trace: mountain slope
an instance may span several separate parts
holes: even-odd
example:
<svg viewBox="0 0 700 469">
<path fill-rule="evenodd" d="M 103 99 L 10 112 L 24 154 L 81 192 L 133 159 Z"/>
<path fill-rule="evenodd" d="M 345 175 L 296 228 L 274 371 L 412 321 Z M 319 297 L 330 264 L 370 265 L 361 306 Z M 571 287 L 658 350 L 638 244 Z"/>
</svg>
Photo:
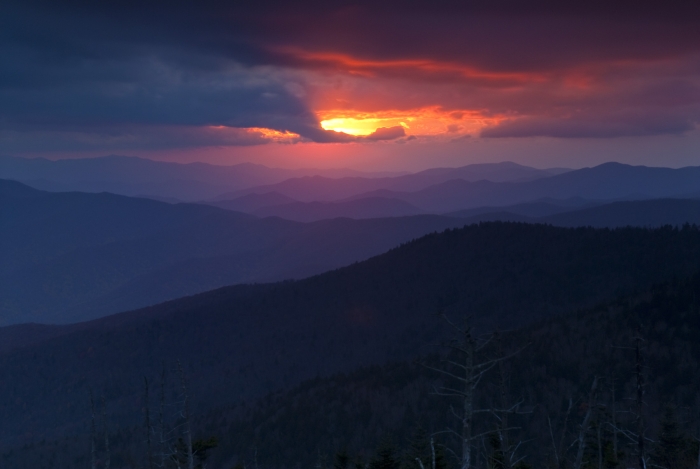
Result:
<svg viewBox="0 0 700 469">
<path fill-rule="evenodd" d="M 303 222 L 307 222 L 344 217 L 355 219 L 414 216 L 421 213 L 417 208 L 401 200 L 375 197 L 342 202 L 297 202 L 260 208 L 251 213 L 259 217 L 276 216 L 281 218 Z"/>
<path fill-rule="evenodd" d="M 256 193 L 249 194 L 236 198 L 228 200 L 221 200 L 213 202 L 206 202 L 207 204 L 222 208 L 229 210 L 238 211 L 246 213 L 251 213 L 261 208 L 286 204 L 297 202 L 295 200 L 276 192 L 268 192 L 260 194 Z"/>
<path fill-rule="evenodd" d="M 335 179 L 319 176 L 294 178 L 272 185 L 256 187 L 221 195 L 216 200 L 231 198 L 253 193 L 277 192 L 297 200 L 306 202 L 321 201 L 335 201 L 354 196 L 369 191 L 381 190 L 402 191 L 415 191 L 456 179 L 467 181 L 489 180 L 494 182 L 533 180 L 560 174 L 567 170 L 542 170 L 519 165 L 511 162 L 490 164 L 476 164 L 455 168 L 435 168 L 407 175 L 383 178 L 346 177 Z"/>
<path fill-rule="evenodd" d="M 189 204 L 170 204 L 109 194 L 51 193 L 35 191 L 12 182 L 0 181 L 2 192 L 0 202 L 0 324 L 32 321 L 62 323 L 97 317 L 235 283 L 269 281 L 308 276 L 364 259 L 427 233 L 464 224 L 461 220 L 432 216 L 363 221 L 339 220 L 305 224 L 274 218 L 262 219 L 209 206 Z M 22 186 L 31 197 L 13 197 Z"/>
<path fill-rule="evenodd" d="M 312 175 L 322 175 L 333 178 L 352 176 L 359 177 L 389 176 L 397 173 L 369 173 L 345 169 L 294 169 L 270 168 L 259 164 L 245 163 L 228 166 L 222 166 L 199 163 L 184 164 L 156 161 L 141 158 L 112 155 L 98 158 L 67 159 L 54 161 L 41 158 L 25 158 L 0 156 L 0 178 L 18 180 L 40 189 L 54 191 L 110 192 L 130 196 L 149 195 L 189 201 L 195 201 L 210 198 L 227 191 L 238 190 L 253 186 L 276 183 L 290 178 Z"/>
<path fill-rule="evenodd" d="M 592 168 L 586 168 L 528 182 L 500 182 L 482 181 L 470 182 L 458 179 L 448 181 L 413 192 L 401 192 L 383 189 L 356 195 L 351 198 L 376 197 L 385 197 L 403 200 L 425 211 L 432 213 L 443 213 L 485 206 L 503 206 L 535 201 L 543 198 L 566 199 L 577 197 L 592 200 L 616 200 L 628 198 L 644 199 L 680 196 L 695 191 L 700 184 L 700 167 L 689 167 L 677 169 L 622 165 L 617 163 L 608 163 Z"/>
<path fill-rule="evenodd" d="M 563 439 L 562 458 L 570 460 L 576 456 L 575 443 L 589 398 L 589 391 L 594 375 L 600 379 L 592 428 L 586 436 L 588 448 L 583 462 L 598 462 L 598 440 L 608 449 L 612 444 L 612 428 L 635 428 L 634 415 L 629 412 L 635 390 L 633 337 L 643 336 L 643 348 L 647 433 L 651 440 L 647 449 L 653 456 L 665 409 L 672 402 L 682 418 L 677 430 L 687 438 L 694 435 L 698 408 L 696 395 L 700 392 L 700 352 L 697 338 L 700 332 L 700 275 L 686 280 L 674 281 L 599 305 L 593 309 L 566 314 L 517 330 L 503 333 L 503 342 L 509 350 L 531 343 L 506 363 L 505 370 L 509 377 L 507 396 L 513 403 L 522 398 L 522 414 L 509 416 L 511 441 L 522 441 L 518 454 L 534 467 L 546 467 L 553 458 L 551 434 Z M 249 461 L 271 468 L 311 467 L 322 454 L 330 461 L 341 449 L 367 460 L 387 434 L 397 447 L 407 451 L 414 446 L 418 428 L 435 437 L 436 444 L 458 448 L 458 443 L 441 431 L 459 424 L 450 411 L 459 401 L 434 395 L 434 387 L 446 384 L 437 373 L 415 362 L 396 362 L 313 379 L 246 404 L 234 402 L 196 415 L 192 422 L 195 438 L 217 437 L 220 444 L 207 463 L 212 467 L 229 467 Z M 48 469 L 56 466 L 68 469 L 84 467 L 89 442 L 87 432 L 76 436 L 64 435 L 54 442 L 38 442 L 0 454 L 3 467 Z M 143 460 L 146 450 L 141 426 L 114 426 L 111 434 L 113 463 L 128 465 L 128 458 Z M 482 408 L 493 404 L 492 396 L 500 394 L 499 375 L 495 370 L 484 377 L 477 391 L 477 401 Z M 618 437 L 622 467 L 635 467 L 635 443 Z M 494 430 L 494 417 L 481 413 L 476 416 L 476 432 Z M 690 444 L 688 465 L 672 466 L 676 469 L 692 469 L 697 463 L 697 445 Z M 442 366 L 433 354 L 423 359 L 429 365 Z M 569 399 L 579 403 L 569 415 L 565 409 Z M 615 387 L 615 422 L 612 421 L 613 383 Z M 131 407 L 136 416 L 144 402 L 140 401 Z M 598 422 L 603 423 L 603 432 L 597 434 Z M 158 409 L 156 399 L 151 400 L 152 409 Z M 90 418 L 84 408 L 84 421 Z M 435 345 L 430 352 L 441 351 Z"/>
<path fill-rule="evenodd" d="M 30 434 L 35 438 L 73 431 L 84 422 L 85 397 L 90 386 L 105 390 L 115 424 L 124 425 L 134 421 L 133 406 L 140 393 L 143 376 L 155 377 L 162 361 L 181 360 L 189 374 L 196 412 L 290 386 L 303 380 L 391 360 L 403 360 L 430 351 L 444 329 L 434 314 L 441 309 L 449 314 L 473 313 L 475 323 L 485 328 L 496 324 L 511 328 L 580 307 L 672 277 L 690 275 L 700 266 L 700 233 L 697 229 L 623 230 L 566 229 L 537 225 L 491 223 L 430 235 L 361 263 L 301 281 L 267 285 L 229 287 L 141 310 L 112 316 L 52 333 L 50 338 L 37 342 L 35 333 L 32 345 L 15 344 L 13 349 L 0 356 L 0 374 L 14 378 L 0 382 L 0 440 L 11 444 Z"/>
<path fill-rule="evenodd" d="M 670 199 L 654 199 L 656 200 L 616 202 L 595 207 L 561 213 L 545 217 L 541 221 L 558 226 L 587 226 L 612 228 L 626 226 L 643 226 L 653 227 L 667 225 L 680 226 L 687 223 L 700 225 L 700 200 Z"/>
<path fill-rule="evenodd" d="M 456 212 L 467 224 L 478 223 L 482 221 L 517 221 L 529 223 L 542 223 L 565 227 L 576 227 L 589 226 L 597 228 L 615 228 L 628 226 L 647 227 L 658 227 L 666 225 L 681 227 L 685 224 L 700 225 L 700 201 L 691 199 L 654 199 L 650 200 L 615 202 L 595 205 L 587 208 L 564 207 L 545 203 L 535 203 L 501 207 L 484 207 Z M 548 214 L 545 216 L 536 216 L 542 213 Z"/>
<path fill-rule="evenodd" d="M 579 198 L 564 200 L 547 198 L 539 200 L 520 204 L 504 206 L 486 206 L 446 213 L 445 215 L 463 218 L 470 218 L 479 215 L 488 213 L 503 212 L 535 218 L 548 216 L 603 204 L 603 202 L 594 202 Z"/>
<path fill-rule="evenodd" d="M 644 339 L 646 417 L 650 439 L 658 434 L 664 407 L 671 402 L 689 417 L 699 412 L 696 397 L 700 389 L 700 346 L 696 338 L 700 335 L 700 275 L 690 279 L 657 286 L 640 294 L 610 302 L 594 309 L 566 315 L 505 334 L 504 341 L 515 346 L 532 343 L 507 364 L 513 400 L 524 398 L 523 410 L 532 409 L 528 414 L 511 416 L 511 423 L 520 427 L 511 432 L 511 438 L 524 443 L 519 454 L 536 467 L 545 467 L 552 454 L 548 419 L 552 419 L 557 438 L 561 430 L 562 404 L 570 397 L 586 402 L 587 389 L 596 375 L 602 380 L 598 398 L 600 413 L 594 419 L 603 419 L 607 428 L 602 437 L 610 444 L 611 375 L 617 388 L 617 426 L 629 428 L 634 426 L 634 418 L 627 412 L 634 388 L 634 351 L 620 348 L 633 345 L 632 337 L 640 333 Z M 318 452 L 331 455 L 343 449 L 355 454 L 370 454 L 386 434 L 392 435 L 393 441 L 404 448 L 409 445 L 418 426 L 431 433 L 459 424 L 451 415 L 449 407 L 459 402 L 434 395 L 434 387 L 442 384 L 440 374 L 414 363 L 398 363 L 380 367 L 366 368 L 347 374 L 309 381 L 298 387 L 261 400 L 251 409 L 240 406 L 222 408 L 199 418 L 198 434 L 215 433 L 225 445 L 215 454 L 215 462 L 251 458 L 250 447 L 265 448 L 259 463 L 273 467 L 310 466 L 316 462 Z M 485 377 L 476 396 L 484 408 L 491 403 L 488 394 L 498 390 L 498 372 Z M 567 446 L 577 437 L 582 416 L 579 410 L 572 415 L 565 441 Z M 620 439 L 619 444 L 630 464 L 622 467 L 633 467 L 635 447 L 627 439 Z M 488 431 L 495 425 L 491 416 L 480 414 L 477 418 L 478 431 Z M 596 433 L 592 428 L 590 460 L 597 462 Z M 695 421 L 681 421 L 680 430 L 694 435 Z M 437 435 L 437 442 L 455 444 L 444 435 Z M 575 447 L 566 451 L 568 458 L 575 456 Z M 653 454 L 654 443 L 650 442 L 649 452 Z"/>
</svg>

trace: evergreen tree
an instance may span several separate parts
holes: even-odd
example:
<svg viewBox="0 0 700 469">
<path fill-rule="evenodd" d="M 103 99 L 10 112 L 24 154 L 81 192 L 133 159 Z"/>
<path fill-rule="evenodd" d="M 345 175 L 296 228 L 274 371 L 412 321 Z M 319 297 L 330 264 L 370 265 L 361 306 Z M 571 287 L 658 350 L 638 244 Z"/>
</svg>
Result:
<svg viewBox="0 0 700 469">
<path fill-rule="evenodd" d="M 664 409 L 663 416 L 660 425 L 660 430 L 657 443 L 655 445 L 652 454 L 652 461 L 655 466 L 671 469 L 680 469 L 692 467 L 692 456 L 690 453 L 691 446 L 689 441 L 684 436 L 677 419 L 674 407 L 668 404 Z"/>
<path fill-rule="evenodd" d="M 342 449 L 337 452 L 334 459 L 333 468 L 336 469 L 350 469 L 350 458 L 346 449 Z"/>
<path fill-rule="evenodd" d="M 430 445 L 430 439 L 426 430 L 419 426 L 418 426 L 415 431 L 413 436 L 409 442 L 405 457 L 404 467 L 407 469 L 432 469 L 432 457 Z"/>
<path fill-rule="evenodd" d="M 372 459 L 369 464 L 369 469 L 399 469 L 399 462 L 396 453 L 397 453 L 396 448 L 391 439 L 388 437 L 383 438 L 378 447 L 373 458 Z"/>
<path fill-rule="evenodd" d="M 444 446 L 436 444 L 435 447 L 435 469 L 449 469 L 449 465 Z"/>
<path fill-rule="evenodd" d="M 208 452 L 218 446 L 218 441 L 216 437 L 213 436 L 208 439 L 201 439 L 193 441 L 193 450 L 195 457 L 197 461 L 196 469 L 203 469 L 205 466 L 206 460 L 208 456 Z"/>
<path fill-rule="evenodd" d="M 488 445 L 490 450 L 490 454 L 488 456 L 488 460 L 487 467 L 490 469 L 504 469 L 505 465 L 505 458 L 504 453 L 502 447 L 501 441 L 497 432 L 493 432 L 488 435 Z"/>
</svg>

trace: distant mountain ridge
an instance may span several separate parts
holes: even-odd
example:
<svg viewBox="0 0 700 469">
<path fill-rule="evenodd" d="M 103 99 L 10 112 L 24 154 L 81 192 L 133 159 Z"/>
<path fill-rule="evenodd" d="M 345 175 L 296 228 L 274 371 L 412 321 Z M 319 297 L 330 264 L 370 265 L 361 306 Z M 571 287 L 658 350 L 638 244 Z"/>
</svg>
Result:
<svg viewBox="0 0 700 469">
<path fill-rule="evenodd" d="M 285 219 L 303 222 L 309 222 L 342 217 L 357 219 L 396 217 L 402 217 L 422 214 L 421 210 L 401 200 L 377 197 L 370 197 L 343 202 L 295 202 L 258 208 L 250 213 L 258 217 L 277 216 Z"/>
<path fill-rule="evenodd" d="M 603 204 L 588 204 L 584 208 L 564 207 L 543 203 L 518 205 L 511 207 L 503 207 L 501 211 L 493 207 L 456 212 L 453 216 L 460 216 L 469 224 L 487 221 L 511 221 L 546 224 L 563 227 L 578 227 L 587 226 L 597 228 L 619 228 L 628 226 L 645 227 L 654 227 L 669 226 L 680 227 L 687 224 L 700 226 L 700 200 L 690 199 L 652 199 L 639 201 L 622 201 Z M 544 216 L 536 216 L 543 213 L 549 213 Z"/>
<path fill-rule="evenodd" d="M 333 178 L 350 176 L 381 177 L 400 175 L 402 172 L 365 172 L 348 169 L 294 169 L 270 168 L 260 164 L 244 163 L 228 166 L 213 165 L 205 163 L 189 163 L 185 164 L 156 161 L 142 158 L 112 155 L 95 158 L 52 160 L 41 158 L 27 158 L 0 156 L 0 179 L 13 179 L 43 190 L 56 191 L 108 192 L 132 196 L 151 196 L 189 201 L 208 199 L 227 191 L 278 182 L 295 177 L 311 175 L 322 175 Z"/>
<path fill-rule="evenodd" d="M 608 163 L 592 168 L 586 168 L 532 181 L 520 182 L 505 182 L 497 183 L 484 180 L 473 182 L 455 179 L 414 192 L 400 192 L 384 189 L 356 195 L 351 198 L 362 198 L 374 196 L 401 199 L 429 213 L 443 213 L 485 206 L 504 206 L 535 201 L 543 198 L 564 199 L 578 197 L 595 201 L 606 201 L 628 198 L 645 199 L 671 197 L 682 197 L 697 190 L 700 185 L 700 167 L 689 167 L 677 169 L 622 165 L 617 163 Z"/>
<path fill-rule="evenodd" d="M 34 321 L 52 323 L 66 323 L 148 305 L 230 284 L 302 278 L 368 258 L 424 234 L 464 225 L 463 221 L 455 218 L 428 216 L 368 220 L 336 219 L 307 224 L 274 218 L 263 219 L 206 205 L 190 204 L 172 204 L 105 193 L 52 193 L 35 190 L 14 181 L 0 181 L 0 324 Z"/>
<path fill-rule="evenodd" d="M 403 209 L 410 213 L 411 206 L 397 207 L 394 200 L 359 200 L 346 205 L 344 216 L 364 219 L 338 218 L 301 223 L 273 217 L 260 218 L 205 205 L 189 204 L 172 204 L 108 194 L 52 193 L 35 190 L 13 181 L 0 181 L 0 298 L 0 324 L 34 321 L 49 323 L 63 323 L 98 317 L 232 284 L 302 278 L 365 259 L 430 232 L 486 221 L 511 221 L 569 226 L 593 226 L 598 227 L 682 225 L 686 223 L 700 223 L 700 201 L 671 199 L 613 203 L 565 212 L 552 201 L 514 206 L 514 212 L 491 207 L 460 218 L 429 215 L 366 219 Z M 299 204 L 298 219 L 314 219 L 338 213 L 338 204 Z M 285 209 L 287 217 L 292 212 L 287 204 L 273 209 Z M 538 212 L 552 214 L 535 218 Z"/>
<path fill-rule="evenodd" d="M 452 180 L 475 181 L 487 180 L 495 182 L 533 180 L 549 177 L 555 174 L 562 174 L 568 170 L 561 169 L 542 170 L 516 164 L 512 162 L 474 164 L 456 168 L 436 168 L 401 176 L 382 178 L 346 177 L 333 179 L 321 176 L 310 176 L 289 179 L 276 184 L 250 188 L 220 195 L 215 200 L 234 199 L 248 194 L 259 193 L 276 192 L 302 202 L 327 201 L 339 201 L 346 198 L 355 197 L 362 193 L 379 190 L 398 191 L 416 191 Z"/>
<path fill-rule="evenodd" d="M 229 210 L 238 211 L 246 213 L 253 213 L 259 209 L 287 204 L 298 202 L 296 200 L 276 192 L 261 193 L 263 194 L 253 193 L 229 200 L 222 200 L 214 202 L 207 202 L 207 204 L 222 208 Z"/>
<path fill-rule="evenodd" d="M 608 163 L 594 167 L 551 174 L 510 163 L 488 165 L 473 165 L 461 168 L 427 170 L 419 173 L 392 178 L 351 178 L 331 179 L 319 176 L 288 179 L 278 184 L 256 187 L 220 196 L 219 201 L 205 202 L 220 206 L 225 203 L 235 206 L 237 200 L 258 197 L 271 193 L 303 203 L 327 203 L 342 204 L 361 199 L 390 199 L 404 202 L 416 208 L 421 213 L 467 216 L 466 212 L 477 209 L 484 214 L 484 207 L 491 207 L 496 211 L 503 211 L 507 207 L 544 201 L 550 205 L 569 206 L 597 205 L 622 200 L 638 200 L 669 197 L 682 198 L 692 197 L 700 186 L 700 167 L 688 167 L 676 169 L 625 165 L 617 163 Z M 289 214 L 278 203 L 275 209 L 269 208 L 259 213 L 295 219 L 298 211 L 312 212 L 314 207 L 297 204 Z M 328 206 L 322 215 L 317 210 L 314 216 L 331 218 L 346 215 L 341 209 L 335 213 Z M 527 216 L 545 216 L 546 212 L 521 213 Z M 386 212 L 384 216 L 400 216 L 403 212 Z M 550 206 L 549 215 L 557 210 Z M 488 179 L 493 173 L 499 176 Z M 522 177 L 516 178 L 518 171 Z"/>
</svg>

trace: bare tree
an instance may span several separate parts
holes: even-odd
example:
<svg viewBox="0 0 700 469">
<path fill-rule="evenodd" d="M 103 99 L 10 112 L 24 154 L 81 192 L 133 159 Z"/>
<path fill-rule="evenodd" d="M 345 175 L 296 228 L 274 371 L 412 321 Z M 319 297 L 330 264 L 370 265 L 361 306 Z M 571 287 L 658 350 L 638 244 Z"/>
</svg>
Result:
<svg viewBox="0 0 700 469">
<path fill-rule="evenodd" d="M 574 467 L 576 469 L 581 469 L 583 461 L 583 457 L 585 448 L 585 437 L 590 425 L 590 421 L 595 406 L 598 378 L 594 377 L 593 383 L 589 394 L 588 407 L 579 430 L 579 434 L 577 442 L 578 447 Z"/>
<path fill-rule="evenodd" d="M 192 439 L 190 423 L 189 402 L 189 397 L 185 373 L 180 361 L 178 361 L 178 369 L 180 377 L 183 403 L 182 417 L 184 418 L 184 432 L 187 462 L 187 469 L 194 469 L 194 456 L 192 446 Z"/>
<path fill-rule="evenodd" d="M 152 445 L 151 436 L 152 429 L 151 425 L 150 416 L 150 406 L 149 385 L 148 378 L 144 376 L 144 403 L 145 407 L 144 424 L 144 428 L 146 435 L 146 467 L 149 469 L 153 469 Z"/>
<path fill-rule="evenodd" d="M 459 326 L 451 321 L 444 313 L 443 318 L 454 330 L 454 338 L 446 345 L 459 357 L 456 361 L 448 358 L 447 363 L 458 371 L 454 372 L 440 368 L 428 367 L 456 381 L 458 385 L 454 387 L 444 386 L 434 391 L 439 395 L 460 397 L 462 403 L 461 415 L 453 410 L 453 414 L 461 420 L 461 432 L 449 430 L 460 438 L 461 446 L 460 469 L 470 469 L 472 465 L 472 442 L 484 435 L 473 435 L 474 415 L 481 412 L 499 412 L 494 409 L 477 410 L 474 408 L 475 392 L 484 375 L 504 360 L 508 359 L 520 352 L 519 350 L 513 354 L 479 362 L 477 356 L 491 341 L 494 336 L 483 338 L 476 337 L 469 322 L 469 317 L 465 321 L 464 326 Z"/>
<path fill-rule="evenodd" d="M 611 407 L 610 412 L 611 412 L 613 445 L 613 454 L 614 460 L 617 464 L 618 458 L 618 432 L 616 400 L 615 387 L 615 381 L 612 372 L 610 377 L 611 391 Z"/>
<path fill-rule="evenodd" d="M 635 338 L 635 368 L 636 390 L 636 411 L 638 458 L 639 469 L 646 469 L 647 465 L 644 445 L 645 441 L 644 432 L 645 434 L 645 425 L 643 416 L 644 394 L 644 386 L 643 367 L 641 351 L 641 337 L 639 331 Z"/>
<path fill-rule="evenodd" d="M 105 461 L 104 468 L 109 469 L 111 464 L 110 442 L 109 439 L 108 425 L 106 407 L 106 400 L 104 394 L 102 396 L 102 409 L 103 413 L 104 433 L 105 455 Z"/>
<path fill-rule="evenodd" d="M 90 389 L 90 395 L 91 423 L 91 469 L 96 469 L 97 465 L 96 456 L 96 437 L 97 429 L 96 431 L 95 410 L 94 399 L 92 389 Z"/>
<path fill-rule="evenodd" d="M 165 402 L 166 398 L 165 394 L 166 380 L 166 370 L 165 363 L 163 363 L 161 377 L 159 415 L 159 436 L 160 458 L 160 466 L 158 467 L 164 468 L 167 460 L 167 443 L 165 421 Z"/>
<path fill-rule="evenodd" d="M 548 424 L 554 455 L 556 468 L 559 469 L 563 467 L 565 459 L 565 452 L 564 445 L 567 434 L 568 423 L 573 406 L 573 399 L 569 396 L 567 409 L 564 415 L 563 424 L 561 430 L 561 435 L 558 444 L 555 439 L 551 418 L 548 414 Z"/>
<path fill-rule="evenodd" d="M 617 427 L 613 427 L 619 433 L 635 443 L 637 448 L 638 469 L 647 469 L 647 457 L 645 445 L 647 441 L 655 442 L 645 435 L 646 431 L 646 425 L 644 417 L 644 408 L 645 404 L 644 397 L 645 392 L 644 369 L 642 350 L 642 344 L 643 340 L 639 328 L 634 338 L 634 347 L 616 347 L 616 348 L 634 350 L 634 371 L 635 387 L 634 408 L 631 412 L 634 416 L 635 427 L 636 432 Z"/>
<path fill-rule="evenodd" d="M 500 408 L 490 409 L 497 421 L 497 434 L 503 459 L 502 464 L 504 469 L 510 469 L 523 459 L 523 457 L 518 457 L 517 453 L 523 441 L 515 443 L 510 440 L 510 430 L 515 429 L 510 427 L 509 422 L 510 415 L 530 413 L 521 411 L 520 408 L 524 401 L 522 398 L 515 402 L 512 402 L 509 397 L 509 387 L 508 383 L 510 374 L 502 344 L 502 335 L 498 330 L 494 334 L 496 346 L 496 358 L 498 358 L 498 404 Z"/>
</svg>

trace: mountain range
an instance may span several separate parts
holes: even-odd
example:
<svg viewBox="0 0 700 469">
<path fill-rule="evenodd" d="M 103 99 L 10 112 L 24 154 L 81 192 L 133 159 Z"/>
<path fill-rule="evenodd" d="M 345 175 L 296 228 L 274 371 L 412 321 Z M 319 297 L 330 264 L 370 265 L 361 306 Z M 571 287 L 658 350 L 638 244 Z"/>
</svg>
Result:
<svg viewBox="0 0 700 469">
<path fill-rule="evenodd" d="M 454 180 L 472 182 L 488 180 L 494 182 L 520 182 L 536 180 L 571 171 L 567 169 L 538 169 L 520 165 L 512 162 L 503 162 L 499 163 L 474 164 L 456 168 L 434 168 L 411 174 L 392 177 L 378 178 L 354 177 L 330 178 L 320 175 L 292 178 L 275 184 L 253 187 L 220 195 L 215 200 L 229 200 L 250 194 L 260 194 L 275 192 L 302 202 L 325 201 L 336 201 L 368 192 L 379 190 L 413 192 Z"/>
<path fill-rule="evenodd" d="M 10 179 L 19 181 L 38 189 L 59 192 L 71 191 L 94 192 L 111 192 L 117 194 L 183 201 L 196 201 L 214 197 L 227 191 L 244 189 L 248 187 L 276 183 L 290 178 L 313 175 L 321 175 L 332 178 L 347 177 L 384 177 L 404 174 L 400 172 L 366 172 L 347 169 L 294 169 L 270 168 L 259 164 L 247 163 L 225 166 L 202 163 L 191 163 L 185 164 L 156 161 L 142 158 L 112 155 L 96 158 L 50 160 L 42 158 L 27 158 L 0 156 L 0 179 Z"/>
<path fill-rule="evenodd" d="M 16 182 L 0 180 L 0 257 L 0 324 L 22 322 L 64 323 L 106 315 L 232 284 L 271 281 L 309 276 L 365 259 L 427 233 L 463 225 L 461 219 L 427 216 L 365 220 L 338 219 L 306 224 L 274 218 L 260 218 L 204 205 L 167 203 L 104 193 L 52 193 L 35 190 Z"/>
<path fill-rule="evenodd" d="M 468 317 L 477 334 L 502 329 L 506 349 L 525 347 L 510 366 L 510 387 L 527 408 L 511 421 L 535 468 L 549 464 L 551 432 L 561 432 L 561 452 L 576 440 L 592 378 L 605 375 L 592 428 L 608 428 L 585 436 L 599 448 L 611 444 L 611 382 L 617 385 L 622 407 L 634 384 L 628 348 L 636 333 L 648 340 L 648 411 L 651 439 L 661 430 L 664 405 L 671 401 L 695 416 L 697 390 L 697 287 L 700 269 L 700 201 L 697 196 L 699 168 L 650 168 L 611 164 L 580 170 L 538 170 L 507 163 L 431 170 L 410 175 L 304 174 L 194 203 L 180 203 L 164 193 L 137 198 L 105 192 L 43 191 L 13 180 L 0 180 L 0 327 L 0 375 L 13 377 L 0 383 L 0 467 L 69 468 L 87 465 L 90 393 L 105 403 L 100 423 L 111 432 L 114 467 L 138 466 L 146 453 L 140 427 L 147 406 L 156 413 L 158 384 L 162 378 L 169 425 L 180 428 L 181 374 L 187 378 L 195 438 L 219 437 L 220 445 L 209 461 L 212 467 L 232 467 L 238 463 L 280 469 L 324 463 L 325 456 L 344 450 L 366 461 L 376 444 L 392 433 L 406 460 L 404 469 L 419 469 L 411 455 L 418 429 L 439 432 L 451 423 L 450 401 L 433 401 L 431 392 L 442 383 L 428 368 L 436 365 L 449 331 L 440 315 L 461 320 Z M 491 405 L 499 385 L 495 375 L 486 378 L 478 405 Z M 479 419 L 479 431 L 492 432 L 492 422 Z M 144 397 L 144 378 L 152 385 L 150 398 Z M 577 402 L 570 416 L 566 407 L 569 400 Z M 632 422 L 621 412 L 618 425 Z M 149 180 L 164 168 L 156 164 Z M 252 168 L 269 177 L 268 168 Z"/>
<path fill-rule="evenodd" d="M 700 183 L 700 167 L 690 167 L 678 169 L 631 166 L 614 163 L 608 163 L 592 168 L 586 168 L 533 181 L 519 182 L 493 182 L 485 180 L 474 182 L 455 179 L 414 192 L 399 192 L 385 189 L 356 195 L 352 198 L 375 196 L 400 199 L 425 211 L 433 213 L 442 213 L 490 205 L 500 206 L 535 201 L 543 198 L 564 199 L 579 197 L 584 199 L 604 201 L 628 198 L 643 199 L 667 197 L 683 197 L 695 191 Z M 295 195 L 280 192 L 291 197 Z"/>
<path fill-rule="evenodd" d="M 260 216 L 276 216 L 292 220 L 305 221 L 345 216 L 368 218 L 379 216 L 401 216 L 411 213 L 426 213 L 465 217 L 478 213 L 507 211 L 528 216 L 546 216 L 562 210 L 528 211 L 526 207 L 510 207 L 536 203 L 565 208 L 572 208 L 599 205 L 606 202 L 660 198 L 694 198 L 700 183 L 700 167 L 689 167 L 677 169 L 622 165 L 617 163 L 609 163 L 595 167 L 556 173 L 543 176 L 510 180 L 468 179 L 466 169 L 472 169 L 471 175 L 477 174 L 474 167 L 457 168 L 452 172 L 426 172 L 391 178 L 352 178 L 330 179 L 319 176 L 290 179 L 277 184 L 250 188 L 236 193 L 222 195 L 217 200 L 204 202 L 225 208 L 236 209 Z M 372 201 L 382 201 L 381 210 L 371 210 Z M 500 168 L 505 171 L 512 163 Z"/>
<path fill-rule="evenodd" d="M 700 223 L 700 201 L 676 199 L 619 202 L 578 209 L 544 202 L 505 208 L 501 211 L 462 212 L 461 217 L 426 215 L 365 219 L 335 218 L 306 223 L 294 222 L 275 217 L 261 218 L 205 205 L 191 204 L 173 204 L 109 194 L 52 193 L 35 190 L 16 182 L 2 181 L 0 185 L 0 244 L 9 248 L 1 250 L 0 285 L 0 316 L 2 325 L 25 322 L 64 323 L 94 318 L 232 284 L 273 281 L 305 277 L 363 260 L 427 233 L 484 221 L 515 221 L 563 226 L 593 226 L 600 227 L 681 225 L 685 223 Z M 372 210 L 377 217 L 398 209 L 394 201 L 367 199 L 364 214 Z M 296 218 L 314 220 L 316 214 L 298 210 Z M 357 214 L 359 200 L 347 207 L 346 216 Z M 531 216 L 539 213 L 553 213 L 543 217 Z M 403 207 L 406 214 L 413 213 L 409 207 Z M 316 203 L 323 209 L 332 210 L 321 203 Z"/>
<path fill-rule="evenodd" d="M 164 359 L 172 368 L 179 359 L 189 378 L 193 412 L 201 414 L 213 408 L 293 386 L 306 379 L 429 354 L 446 332 L 437 311 L 456 318 L 469 313 L 478 329 L 521 327 L 674 278 L 683 278 L 697 271 L 700 260 L 700 232 L 695 228 L 650 230 L 635 228 L 608 230 L 555 228 L 543 225 L 488 223 L 426 236 L 364 262 L 303 280 L 266 285 L 229 287 L 143 309 L 70 326 L 14 326 L 0 329 L 0 337 L 20 332 L 27 342 L 17 339 L 0 354 L 0 374 L 14 378 L 0 382 L 0 441 L 10 446 L 65 434 L 79 434 L 89 418 L 87 398 L 90 387 L 104 393 L 112 425 L 123 428 L 141 421 L 140 400 L 144 375 L 156 382 Z"/>
</svg>

